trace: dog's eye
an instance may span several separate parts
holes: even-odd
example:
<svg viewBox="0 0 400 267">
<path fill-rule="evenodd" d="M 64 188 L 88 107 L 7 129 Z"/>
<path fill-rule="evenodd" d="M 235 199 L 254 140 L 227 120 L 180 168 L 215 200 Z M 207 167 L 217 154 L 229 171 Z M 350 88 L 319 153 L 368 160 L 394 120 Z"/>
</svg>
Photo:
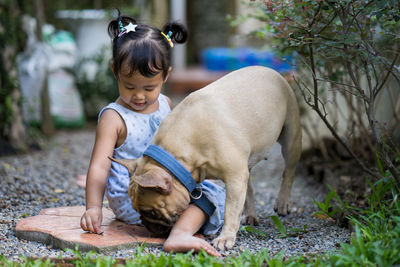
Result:
<svg viewBox="0 0 400 267">
<path fill-rule="evenodd" d="M 154 210 L 140 210 L 140 213 L 147 217 L 152 218 L 158 219 L 161 218 L 160 213 L 156 210 L 152 209 Z"/>
</svg>

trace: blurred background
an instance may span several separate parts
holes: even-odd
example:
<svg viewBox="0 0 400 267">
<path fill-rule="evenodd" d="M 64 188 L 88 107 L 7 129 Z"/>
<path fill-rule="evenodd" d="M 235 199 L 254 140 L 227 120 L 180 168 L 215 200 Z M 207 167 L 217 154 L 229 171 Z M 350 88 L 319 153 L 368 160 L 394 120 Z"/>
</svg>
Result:
<svg viewBox="0 0 400 267">
<path fill-rule="evenodd" d="M 176 103 L 187 94 L 204 86 L 231 71 L 248 65 L 262 65 L 271 67 L 285 74 L 293 70 L 293 60 L 273 52 L 266 42 L 249 35 L 260 26 L 244 18 L 241 23 L 235 23 L 234 19 L 245 14 L 249 7 L 242 1 L 222 1 L 150 0 L 113 1 L 99 0 L 73 1 L 50 1 L 44 0 L 20 1 L 5 1 L 2 11 L 5 31 L 13 30 L 14 38 L 6 35 L 4 41 L 14 45 L 15 60 L 17 73 L 13 74 L 19 84 L 21 96 L 23 121 L 25 125 L 40 127 L 45 135 L 51 135 L 58 128 L 82 127 L 88 122 L 96 121 L 99 110 L 117 97 L 117 85 L 109 66 L 111 54 L 111 40 L 107 33 L 107 26 L 110 20 L 117 16 L 116 7 L 124 14 L 135 17 L 139 22 L 161 28 L 167 21 L 179 21 L 188 27 L 189 37 L 187 44 L 175 46 L 173 50 L 173 73 L 164 89 L 166 94 L 170 95 Z M 43 114 L 47 109 L 49 114 Z"/>
<path fill-rule="evenodd" d="M 377 173 L 376 165 L 383 164 L 395 174 L 400 159 L 398 147 L 399 139 L 400 101 L 399 32 L 400 14 L 395 0 L 369 1 L 367 7 L 363 6 L 363 1 L 335 1 L 331 2 L 307 0 L 284 1 L 272 0 L 204 0 L 198 1 L 176 0 L 56 0 L 0 0 L 1 87 L 0 96 L 0 150 L 2 155 L 26 150 L 39 145 L 37 140 L 54 135 L 58 129 L 84 128 L 95 124 L 99 110 L 117 97 L 117 85 L 109 66 L 111 41 L 107 33 L 108 22 L 116 16 L 116 7 L 124 14 L 135 17 L 139 22 L 161 28 L 168 21 L 179 21 L 188 27 L 189 39 L 185 45 L 176 45 L 173 49 L 173 71 L 163 92 L 177 103 L 186 95 L 205 86 L 231 71 L 250 65 L 261 65 L 275 69 L 283 75 L 292 86 L 298 97 L 301 109 L 303 129 L 303 158 L 311 173 L 323 176 L 329 167 L 360 165 L 360 172 Z"/>
</svg>

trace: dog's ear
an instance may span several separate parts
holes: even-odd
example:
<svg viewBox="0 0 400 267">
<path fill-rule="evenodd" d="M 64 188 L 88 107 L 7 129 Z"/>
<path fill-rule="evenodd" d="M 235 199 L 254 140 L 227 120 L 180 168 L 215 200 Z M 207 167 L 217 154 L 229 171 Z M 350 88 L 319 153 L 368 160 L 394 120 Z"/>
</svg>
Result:
<svg viewBox="0 0 400 267">
<path fill-rule="evenodd" d="M 124 166 L 128 169 L 130 177 L 131 175 L 132 177 L 136 169 L 137 165 L 137 160 L 139 159 L 117 159 L 110 157 L 109 158 L 109 159 L 120 164 Z"/>
<path fill-rule="evenodd" d="M 172 178 L 166 171 L 165 173 L 159 172 L 154 172 L 150 171 L 140 176 L 132 176 L 131 178 L 133 182 L 137 183 L 140 187 L 149 188 L 153 188 L 163 194 L 168 194 L 171 192 L 172 184 Z"/>
</svg>

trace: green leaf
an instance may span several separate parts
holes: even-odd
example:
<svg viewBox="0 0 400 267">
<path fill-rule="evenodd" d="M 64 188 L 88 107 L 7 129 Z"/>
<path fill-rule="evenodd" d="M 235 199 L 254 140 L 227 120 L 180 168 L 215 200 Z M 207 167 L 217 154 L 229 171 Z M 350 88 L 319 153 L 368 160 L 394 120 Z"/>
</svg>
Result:
<svg viewBox="0 0 400 267">
<path fill-rule="evenodd" d="M 270 216 L 272 220 L 276 227 L 282 235 L 284 237 L 288 236 L 287 235 L 287 231 L 285 227 L 281 221 L 277 216 L 273 215 L 271 216 Z"/>
<path fill-rule="evenodd" d="M 379 172 L 382 174 L 380 175 L 384 175 L 384 170 L 379 154 L 378 150 L 376 150 L 376 161 L 378 166 Z"/>
<path fill-rule="evenodd" d="M 252 226 L 248 225 L 244 226 L 241 226 L 240 229 L 242 231 L 246 231 L 246 232 L 259 235 L 263 237 L 267 237 L 269 236 L 265 233 L 259 230 Z"/>
<path fill-rule="evenodd" d="M 20 218 L 25 218 L 29 216 L 29 213 L 24 213 L 19 216 L 17 217 Z"/>
</svg>

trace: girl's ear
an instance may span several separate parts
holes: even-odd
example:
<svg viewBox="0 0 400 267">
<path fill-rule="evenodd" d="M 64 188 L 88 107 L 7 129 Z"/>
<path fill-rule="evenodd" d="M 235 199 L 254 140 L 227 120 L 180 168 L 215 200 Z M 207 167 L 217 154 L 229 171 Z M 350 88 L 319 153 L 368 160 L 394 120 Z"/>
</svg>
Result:
<svg viewBox="0 0 400 267">
<path fill-rule="evenodd" d="M 118 78 L 114 71 L 114 66 L 113 61 L 110 61 L 110 67 L 115 78 L 118 79 Z"/>
<path fill-rule="evenodd" d="M 170 73 L 171 73 L 172 69 L 172 67 L 169 67 L 168 72 L 163 82 L 164 84 L 166 82 L 168 78 Z"/>
</svg>

